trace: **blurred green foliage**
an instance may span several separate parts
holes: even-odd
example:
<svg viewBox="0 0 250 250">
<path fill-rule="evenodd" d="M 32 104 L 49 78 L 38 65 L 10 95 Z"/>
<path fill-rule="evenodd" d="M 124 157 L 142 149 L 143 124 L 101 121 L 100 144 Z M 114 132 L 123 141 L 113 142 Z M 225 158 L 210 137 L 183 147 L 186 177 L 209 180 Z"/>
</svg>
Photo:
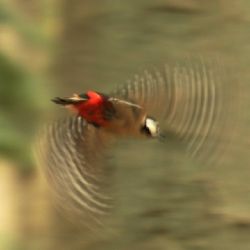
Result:
<svg viewBox="0 0 250 250">
<path fill-rule="evenodd" d="M 0 134 L 0 152 L 23 163 L 27 164 L 29 154 L 27 149 L 28 145 L 30 132 L 32 127 L 34 124 L 37 105 L 33 102 L 32 98 L 30 78 L 29 76 L 21 66 L 16 64 L 2 54 L 0 54 L 0 95 L 1 99 L 0 101 L 1 105 L 0 110 L 1 115 L 0 118 L 1 129 Z M 27 115 L 31 115 L 32 119 L 28 119 Z"/>
<path fill-rule="evenodd" d="M 45 108 L 42 100 L 46 97 L 45 85 L 41 83 L 47 81 L 42 72 L 32 70 L 29 66 L 36 62 L 29 61 L 29 64 L 23 62 L 15 54 L 7 53 L 6 49 L 3 45 L 0 49 L 0 128 L 0 154 L 5 157 L 9 158 L 24 169 L 28 169 L 32 166 L 31 161 L 32 153 L 31 155 L 32 142 L 36 125 Z M 0 8 L 0 28 L 3 27 L 8 30 L 14 31 L 26 46 L 33 46 L 38 50 L 46 51 L 49 47 L 49 40 L 43 31 L 42 26 L 30 21 L 8 6 L 2 4 Z M 2 38 L 6 35 L 3 31 Z M 32 51 L 30 54 L 30 58 L 32 58 Z"/>
<path fill-rule="evenodd" d="M 48 45 L 48 39 L 44 35 L 42 31 L 43 25 L 42 26 L 43 23 L 38 24 L 37 22 L 33 22 L 22 16 L 21 13 L 14 10 L 8 6 L 4 5 L 6 4 L 1 4 L 0 9 L 0 24 L 4 24 L 9 26 L 19 33 L 25 40 L 30 42 L 34 44 L 38 44 L 39 46 L 43 46 Z"/>
</svg>

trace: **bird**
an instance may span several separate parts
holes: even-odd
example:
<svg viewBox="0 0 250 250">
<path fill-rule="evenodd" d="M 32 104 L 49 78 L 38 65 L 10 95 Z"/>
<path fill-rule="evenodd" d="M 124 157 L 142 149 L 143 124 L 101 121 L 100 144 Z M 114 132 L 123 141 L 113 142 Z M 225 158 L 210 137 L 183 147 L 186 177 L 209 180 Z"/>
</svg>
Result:
<svg viewBox="0 0 250 250">
<path fill-rule="evenodd" d="M 44 171 L 58 206 L 71 218 L 79 222 L 94 221 L 97 225 L 102 224 L 102 217 L 110 213 L 113 205 L 113 198 L 109 191 L 109 177 L 112 171 L 105 164 L 105 155 L 119 138 L 135 138 L 146 141 L 151 140 L 168 141 L 167 133 L 172 133 L 182 142 L 186 145 L 187 152 L 191 157 L 204 158 L 206 162 L 222 152 L 225 147 L 224 141 L 229 135 L 230 114 L 236 106 L 232 98 L 232 89 L 229 81 L 220 63 L 201 60 L 194 61 L 188 60 L 172 64 L 166 64 L 160 69 L 154 69 L 135 76 L 134 79 L 120 86 L 115 90 L 108 94 L 92 90 L 64 97 L 56 97 L 52 99 L 54 103 L 63 107 L 70 111 L 71 115 L 56 120 L 48 124 L 40 133 L 37 149 L 38 161 Z"/>
<path fill-rule="evenodd" d="M 142 135 L 154 138 L 160 137 L 160 133 L 159 124 L 153 117 L 147 116 L 146 112 L 143 107 L 135 103 L 128 101 L 109 96 L 105 94 L 96 92 L 91 90 L 79 95 L 74 93 L 72 97 L 61 98 L 57 97 L 51 100 L 55 103 L 64 106 L 68 109 L 72 111 L 77 115 L 83 118 L 90 124 L 91 124 L 97 128 L 102 128 L 114 134 L 126 136 L 138 136 Z"/>
</svg>

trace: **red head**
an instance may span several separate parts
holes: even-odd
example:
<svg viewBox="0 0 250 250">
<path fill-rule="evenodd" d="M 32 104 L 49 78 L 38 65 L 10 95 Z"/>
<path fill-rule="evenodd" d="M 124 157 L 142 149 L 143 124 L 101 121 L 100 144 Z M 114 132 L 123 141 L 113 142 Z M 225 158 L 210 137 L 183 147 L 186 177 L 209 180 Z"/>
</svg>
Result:
<svg viewBox="0 0 250 250">
<path fill-rule="evenodd" d="M 53 101 L 58 104 L 64 105 L 65 106 L 69 109 L 81 116 L 87 121 L 97 126 L 104 126 L 107 124 L 108 120 L 106 116 L 106 111 L 113 110 L 112 102 L 111 104 L 108 100 L 108 97 L 100 93 L 98 93 L 94 91 L 88 91 L 87 93 L 81 94 L 79 95 L 75 94 L 71 97 L 67 98 L 61 98 L 57 97 L 52 100 Z"/>
</svg>

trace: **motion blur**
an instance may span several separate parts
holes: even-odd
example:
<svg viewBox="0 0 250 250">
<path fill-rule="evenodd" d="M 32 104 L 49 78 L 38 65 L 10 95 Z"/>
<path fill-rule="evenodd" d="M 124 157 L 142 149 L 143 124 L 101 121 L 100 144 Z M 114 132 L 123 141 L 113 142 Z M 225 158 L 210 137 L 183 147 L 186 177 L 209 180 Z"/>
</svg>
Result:
<svg viewBox="0 0 250 250">
<path fill-rule="evenodd" d="M 72 0 L 36 1 L 4 0 L 0 8 L 0 42 L 1 46 L 0 63 L 1 116 L 0 149 L 0 179 L 2 203 L 0 211 L 0 249 L 7 249 L 105 249 L 250 249 L 249 232 L 250 228 L 249 171 L 249 83 L 249 57 L 248 34 L 250 15 L 248 1 L 171 1 L 142 1 L 104 2 Z M 55 96 L 65 97 L 73 93 L 84 93 L 91 89 L 142 107 L 147 115 L 159 123 L 160 130 L 164 135 L 164 140 L 125 138 L 109 141 L 98 126 L 89 126 L 89 130 L 85 130 L 86 122 L 49 101 Z M 38 143 L 42 157 L 37 165 L 33 155 Z M 96 216 L 96 210 L 102 211 Z"/>
</svg>

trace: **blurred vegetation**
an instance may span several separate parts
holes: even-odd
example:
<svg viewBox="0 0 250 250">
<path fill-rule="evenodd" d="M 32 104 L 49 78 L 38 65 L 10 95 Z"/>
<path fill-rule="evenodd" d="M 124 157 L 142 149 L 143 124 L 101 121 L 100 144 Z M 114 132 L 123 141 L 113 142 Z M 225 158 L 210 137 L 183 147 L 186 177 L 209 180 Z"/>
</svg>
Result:
<svg viewBox="0 0 250 250">
<path fill-rule="evenodd" d="M 34 131 L 46 108 L 46 103 L 42 100 L 47 98 L 46 81 L 44 65 L 44 57 L 48 54 L 52 41 L 44 28 L 48 18 L 48 13 L 42 13 L 40 19 L 36 22 L 30 17 L 28 18 L 24 11 L 18 11 L 18 5 L 10 1 L 1 2 L 0 9 L 0 97 L 0 122 L 1 126 L 0 137 L 0 154 L 11 159 L 18 166 L 26 169 L 32 166 L 31 155 L 31 144 L 34 137 Z"/>
</svg>

